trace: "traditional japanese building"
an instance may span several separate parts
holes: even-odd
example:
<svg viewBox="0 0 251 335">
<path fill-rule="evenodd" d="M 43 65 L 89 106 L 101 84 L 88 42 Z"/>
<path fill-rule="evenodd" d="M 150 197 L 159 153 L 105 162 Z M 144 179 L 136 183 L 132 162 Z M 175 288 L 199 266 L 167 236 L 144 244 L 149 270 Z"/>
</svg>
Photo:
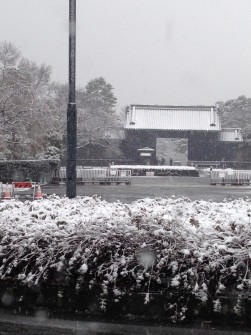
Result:
<svg viewBox="0 0 251 335">
<path fill-rule="evenodd" d="M 223 160 L 228 161 L 235 160 L 238 152 L 238 148 L 243 141 L 242 133 L 240 128 L 222 129 L 219 111 L 217 106 L 173 106 L 151 105 L 128 105 L 126 112 L 126 118 L 124 128 L 125 134 L 124 147 L 124 151 L 128 157 L 139 160 L 139 149 L 147 147 L 153 149 L 152 154 L 152 164 L 163 162 L 169 164 L 176 162 L 176 164 L 185 164 L 189 161 L 210 161 Z"/>
</svg>

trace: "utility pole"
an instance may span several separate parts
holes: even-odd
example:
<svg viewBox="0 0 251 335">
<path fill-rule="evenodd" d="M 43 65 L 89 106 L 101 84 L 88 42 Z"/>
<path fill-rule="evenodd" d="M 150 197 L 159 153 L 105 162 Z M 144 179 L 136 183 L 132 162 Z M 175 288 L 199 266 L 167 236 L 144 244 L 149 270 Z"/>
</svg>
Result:
<svg viewBox="0 0 251 335">
<path fill-rule="evenodd" d="M 66 178 L 66 196 L 69 198 L 76 198 L 76 157 L 77 135 L 77 113 L 75 96 L 76 68 L 76 0 L 69 0 L 69 95 L 67 111 L 67 155 Z"/>
</svg>

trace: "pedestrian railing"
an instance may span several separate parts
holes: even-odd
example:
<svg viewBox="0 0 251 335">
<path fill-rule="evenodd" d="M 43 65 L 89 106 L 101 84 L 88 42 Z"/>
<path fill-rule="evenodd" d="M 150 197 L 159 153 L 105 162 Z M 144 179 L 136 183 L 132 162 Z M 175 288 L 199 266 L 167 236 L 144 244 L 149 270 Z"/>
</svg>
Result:
<svg viewBox="0 0 251 335">
<path fill-rule="evenodd" d="M 234 170 L 228 169 L 230 170 L 212 170 L 211 173 L 211 180 L 210 184 L 213 185 L 218 185 L 216 184 L 224 185 L 228 184 L 235 185 L 249 185 L 251 181 L 251 170 Z"/>
</svg>

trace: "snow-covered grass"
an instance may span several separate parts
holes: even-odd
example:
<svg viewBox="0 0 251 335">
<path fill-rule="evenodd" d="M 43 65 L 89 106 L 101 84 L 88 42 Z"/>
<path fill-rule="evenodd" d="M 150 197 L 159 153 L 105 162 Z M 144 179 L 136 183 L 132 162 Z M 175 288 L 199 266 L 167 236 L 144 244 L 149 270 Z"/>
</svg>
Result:
<svg viewBox="0 0 251 335">
<path fill-rule="evenodd" d="M 75 285 L 76 289 L 87 288 L 100 290 L 101 308 L 105 309 L 108 295 L 112 294 L 114 303 L 121 301 L 129 294 L 138 291 L 145 292 L 145 304 L 152 301 L 151 292 L 162 291 L 169 296 L 166 310 L 172 321 L 184 320 L 192 302 L 193 309 L 196 313 L 205 305 L 216 312 L 220 312 L 222 307 L 220 296 L 230 292 L 236 292 L 235 313 L 240 313 L 243 294 L 249 291 L 251 286 L 250 260 L 251 256 L 251 199 L 241 199 L 220 203 L 201 201 L 191 201 L 187 198 L 145 199 L 128 204 L 105 202 L 96 197 L 81 197 L 71 200 L 53 196 L 45 200 L 24 203 L 14 200 L 0 203 L 0 279 L 4 280 L 8 279 L 29 286 L 47 283 L 62 285 Z"/>
</svg>

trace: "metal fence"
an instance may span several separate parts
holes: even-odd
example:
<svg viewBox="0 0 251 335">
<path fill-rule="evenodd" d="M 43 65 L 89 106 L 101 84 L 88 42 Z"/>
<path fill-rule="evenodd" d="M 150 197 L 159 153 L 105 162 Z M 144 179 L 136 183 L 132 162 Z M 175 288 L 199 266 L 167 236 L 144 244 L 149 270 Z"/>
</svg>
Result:
<svg viewBox="0 0 251 335">
<path fill-rule="evenodd" d="M 232 170 L 228 169 L 230 170 L 212 170 L 211 173 L 211 185 L 215 185 L 219 184 L 223 185 L 227 184 L 236 185 L 245 185 L 243 184 L 249 185 L 251 180 L 251 170 Z"/>
<path fill-rule="evenodd" d="M 77 183 L 81 184 L 90 183 L 109 184 L 114 183 L 118 184 L 123 183 L 130 185 L 131 183 L 131 170 L 118 170 L 106 168 L 92 168 L 92 169 L 81 167 L 83 166 L 77 166 L 76 171 Z M 54 182 L 62 183 L 66 183 L 66 167 L 61 167 L 58 171 L 54 172 L 53 179 Z"/>
</svg>

